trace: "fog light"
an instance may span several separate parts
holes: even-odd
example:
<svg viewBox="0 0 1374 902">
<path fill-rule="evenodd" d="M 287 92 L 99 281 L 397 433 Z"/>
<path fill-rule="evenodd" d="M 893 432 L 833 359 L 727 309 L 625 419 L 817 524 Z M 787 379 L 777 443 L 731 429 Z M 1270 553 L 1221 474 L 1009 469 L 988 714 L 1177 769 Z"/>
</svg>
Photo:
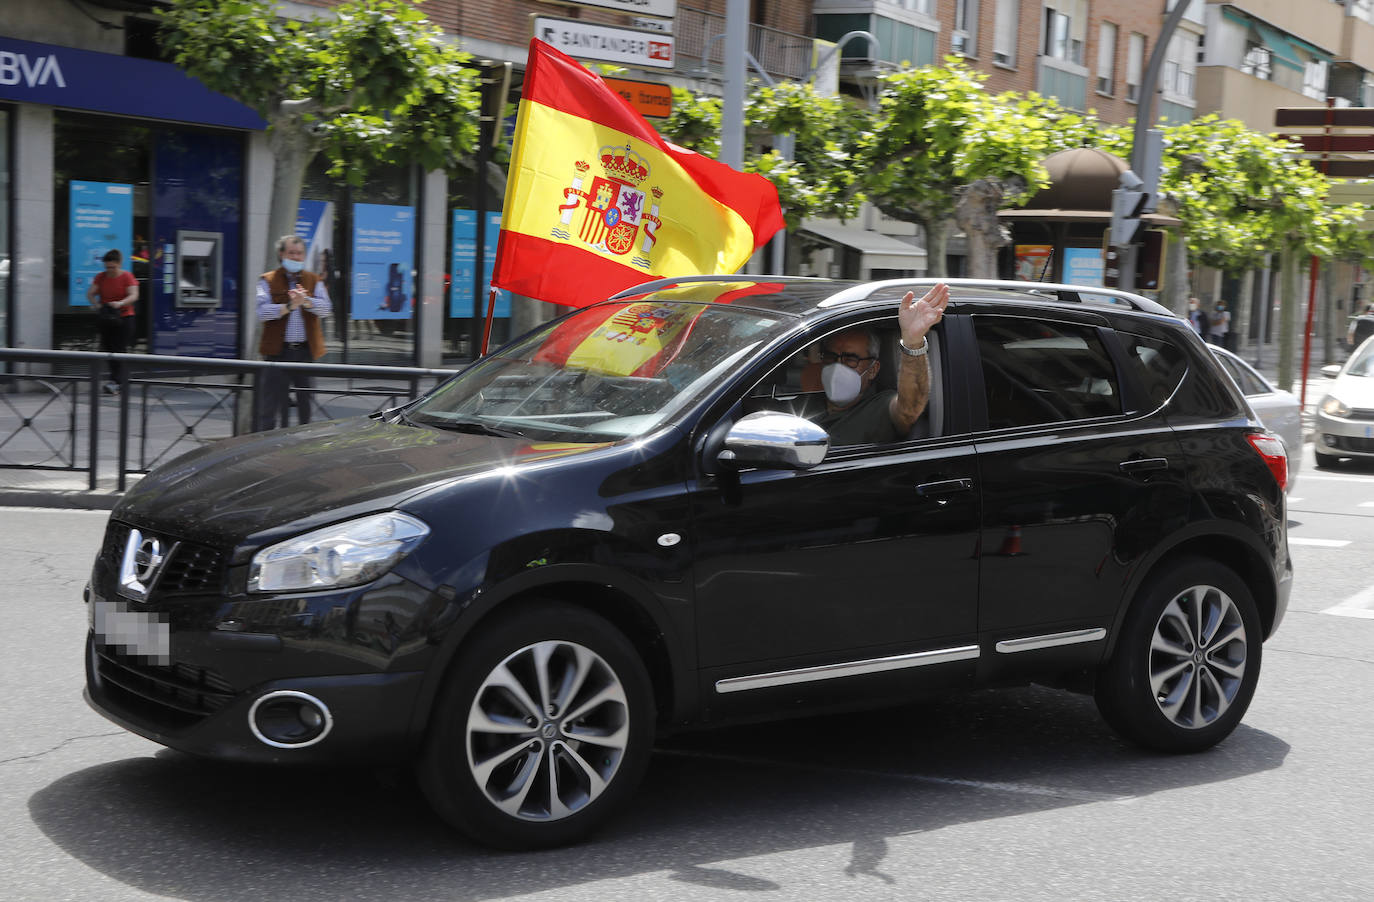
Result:
<svg viewBox="0 0 1374 902">
<path fill-rule="evenodd" d="M 332 729 L 332 715 L 322 701 L 306 693 L 292 690 L 278 690 L 264 695 L 256 700 L 250 709 L 248 717 L 250 729 L 256 738 L 271 747 L 291 749 L 308 747 L 321 741 Z"/>
<path fill-rule="evenodd" d="M 1337 447 L 1338 444 L 1337 437 L 1333 435 L 1328 434 L 1323 436 L 1323 442 L 1328 447 Z"/>
</svg>

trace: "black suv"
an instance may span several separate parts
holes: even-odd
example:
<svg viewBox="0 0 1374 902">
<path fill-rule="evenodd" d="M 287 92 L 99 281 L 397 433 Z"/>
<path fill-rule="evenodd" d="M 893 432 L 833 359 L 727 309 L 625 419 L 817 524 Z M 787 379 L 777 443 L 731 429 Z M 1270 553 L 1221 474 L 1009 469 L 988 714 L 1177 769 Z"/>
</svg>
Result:
<svg viewBox="0 0 1374 902">
<path fill-rule="evenodd" d="M 1209 748 L 1236 728 L 1256 688 L 1263 642 L 1283 619 L 1292 578 L 1285 529 L 1285 453 L 1189 328 L 1153 301 L 1104 289 L 954 280 L 947 314 L 927 337 L 931 400 L 910 434 L 891 444 L 834 447 L 812 419 L 822 409 L 817 343 L 843 329 L 867 327 L 887 377 L 898 372 L 897 301 L 929 280 L 864 284 L 742 277 L 652 282 L 520 337 L 411 404 L 372 415 L 225 440 L 186 455 L 143 478 L 113 512 L 89 588 L 88 700 L 100 713 L 140 735 L 195 755 L 262 762 L 411 761 L 437 811 L 476 840 L 514 848 L 552 845 L 580 838 L 634 792 L 658 735 L 684 728 L 852 705 L 903 701 L 925 691 L 1037 681 L 1094 692 L 1103 716 L 1126 737 L 1159 750 Z"/>
</svg>

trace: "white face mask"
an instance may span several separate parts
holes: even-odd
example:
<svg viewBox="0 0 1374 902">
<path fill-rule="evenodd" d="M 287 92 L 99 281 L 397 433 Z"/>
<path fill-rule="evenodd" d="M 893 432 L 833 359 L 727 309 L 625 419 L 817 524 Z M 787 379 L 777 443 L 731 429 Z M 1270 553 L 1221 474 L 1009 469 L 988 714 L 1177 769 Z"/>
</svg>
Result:
<svg viewBox="0 0 1374 902">
<path fill-rule="evenodd" d="M 838 406 L 848 405 L 858 397 L 863 387 L 863 378 L 858 371 L 839 362 L 835 362 L 824 367 L 821 372 L 821 381 L 828 400 Z"/>
<path fill-rule="evenodd" d="M 281 261 L 283 267 L 287 272 L 296 273 L 303 271 L 304 267 L 304 261 L 296 260 L 288 258 L 282 258 Z"/>
</svg>

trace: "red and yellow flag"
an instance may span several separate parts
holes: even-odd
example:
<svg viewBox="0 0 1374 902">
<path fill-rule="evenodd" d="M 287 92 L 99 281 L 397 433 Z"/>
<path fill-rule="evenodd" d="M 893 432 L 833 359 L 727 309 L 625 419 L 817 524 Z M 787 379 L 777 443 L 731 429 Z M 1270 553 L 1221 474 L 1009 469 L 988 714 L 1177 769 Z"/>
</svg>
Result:
<svg viewBox="0 0 1374 902">
<path fill-rule="evenodd" d="M 531 40 L 492 284 L 522 295 L 564 305 L 583 307 L 631 286 L 657 278 L 694 274 L 727 274 L 735 271 L 784 224 L 775 187 L 761 176 L 737 172 L 726 165 L 667 143 L 647 121 L 596 75 L 541 40 Z"/>
</svg>

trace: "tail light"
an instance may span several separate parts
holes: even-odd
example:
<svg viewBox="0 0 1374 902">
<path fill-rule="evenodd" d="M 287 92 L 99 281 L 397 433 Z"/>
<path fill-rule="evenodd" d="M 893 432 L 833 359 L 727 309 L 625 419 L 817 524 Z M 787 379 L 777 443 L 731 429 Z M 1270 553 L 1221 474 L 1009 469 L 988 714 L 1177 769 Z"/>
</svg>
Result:
<svg viewBox="0 0 1374 902">
<path fill-rule="evenodd" d="M 1246 436 L 1251 445 L 1262 458 L 1269 469 L 1273 474 L 1281 490 L 1286 490 L 1288 482 L 1288 467 L 1285 447 L 1279 438 L 1269 433 L 1253 433 Z"/>
</svg>

